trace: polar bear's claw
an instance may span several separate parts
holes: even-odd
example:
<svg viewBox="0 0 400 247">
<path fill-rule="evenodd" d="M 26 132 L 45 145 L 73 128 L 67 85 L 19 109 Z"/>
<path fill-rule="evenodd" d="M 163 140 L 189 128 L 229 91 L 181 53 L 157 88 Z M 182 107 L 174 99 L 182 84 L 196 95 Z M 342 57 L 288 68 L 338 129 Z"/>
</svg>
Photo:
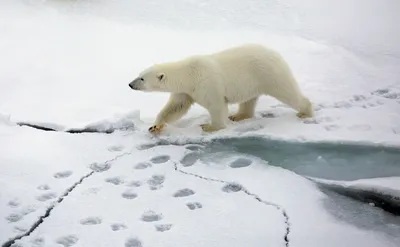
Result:
<svg viewBox="0 0 400 247">
<path fill-rule="evenodd" d="M 164 127 L 164 125 L 154 125 L 152 126 L 147 130 L 151 133 L 154 134 L 159 134 L 162 130 Z"/>
<path fill-rule="evenodd" d="M 202 124 L 200 125 L 203 131 L 206 132 L 214 132 L 220 130 L 220 128 L 216 128 L 210 124 Z"/>
<path fill-rule="evenodd" d="M 300 112 L 296 114 L 298 118 L 303 119 L 311 117 L 310 115 L 305 113 Z"/>
<path fill-rule="evenodd" d="M 251 118 L 251 116 L 249 116 L 242 114 L 237 114 L 229 116 L 229 119 L 232 121 L 239 121 Z"/>
</svg>

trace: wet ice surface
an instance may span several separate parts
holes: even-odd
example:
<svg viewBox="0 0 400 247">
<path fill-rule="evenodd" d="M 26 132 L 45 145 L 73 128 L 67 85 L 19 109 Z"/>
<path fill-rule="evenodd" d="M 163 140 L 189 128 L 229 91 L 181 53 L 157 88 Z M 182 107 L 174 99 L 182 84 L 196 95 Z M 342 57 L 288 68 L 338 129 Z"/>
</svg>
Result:
<svg viewBox="0 0 400 247">
<path fill-rule="evenodd" d="M 317 234 L 321 234 L 328 229 L 334 229 L 334 236 L 355 237 L 355 244 L 364 244 L 373 240 L 362 238 L 358 235 L 371 230 L 391 241 L 400 241 L 400 223 L 394 215 L 382 210 L 378 203 L 374 204 L 367 200 L 352 197 L 328 187 L 311 186 L 315 183 L 300 176 L 318 175 L 319 177 L 339 180 L 354 179 L 346 174 L 349 169 L 359 177 L 375 177 L 374 171 L 365 172 L 362 159 L 379 161 L 383 164 L 387 159 L 394 175 L 398 156 L 394 149 L 377 148 L 360 146 L 342 146 L 335 144 L 313 144 L 286 142 L 255 138 L 217 139 L 199 149 L 191 150 L 183 145 L 155 145 L 151 149 L 135 151 L 97 164 L 108 164 L 108 169 L 99 169 L 73 190 L 29 236 L 23 238 L 18 244 L 30 243 L 43 238 L 43 247 L 50 246 L 55 243 L 62 246 L 89 245 L 98 240 L 91 234 L 108 236 L 100 239 L 112 245 L 117 242 L 119 246 L 155 246 L 166 241 L 172 246 L 175 241 L 188 241 L 193 246 L 201 246 L 191 234 L 199 228 L 194 222 L 211 219 L 200 233 L 217 239 L 219 244 L 227 240 L 217 232 L 221 230 L 237 234 L 230 225 L 239 224 L 245 229 L 240 238 L 242 242 L 232 246 L 242 246 L 252 239 L 259 239 L 251 246 L 264 246 L 267 240 L 253 237 L 268 234 L 268 240 L 281 247 L 286 228 L 283 210 L 287 210 L 290 231 L 289 238 L 293 245 L 302 243 L 304 234 L 301 229 L 307 225 Z M 5 219 L 10 224 L 18 224 L 34 210 L 27 208 L 20 210 L 21 202 L 16 198 L 7 201 L 7 205 L 16 211 Z M 53 200 L 57 195 L 52 184 L 40 183 L 35 188 L 37 192 L 36 200 L 42 203 Z M 326 228 L 321 228 L 317 222 L 311 226 L 307 221 L 308 217 L 315 217 L 327 224 Z M 334 157 L 358 162 L 355 167 L 349 167 L 337 161 Z M 326 157 L 327 163 L 323 169 L 319 168 L 318 156 Z M 171 239 L 169 235 L 184 231 L 184 235 L 179 234 L 179 238 Z M 66 181 L 61 178 L 50 173 L 50 177 L 55 181 Z M 319 190 L 326 196 L 314 198 L 313 194 Z M 22 232 L 29 228 L 29 224 L 25 229 L 15 226 Z M 87 166 L 88 170 L 94 167 L 89 162 Z M 342 227 L 355 226 L 357 230 Z M 43 237 L 43 231 L 51 238 Z M 343 185 L 344 190 L 348 190 L 347 185 Z M 323 218 L 330 214 L 333 218 Z M 110 233 L 116 233 L 119 237 L 115 237 Z M 316 237 L 315 243 L 321 244 Z M 259 217 L 266 219 L 260 222 Z M 374 182 L 381 185 L 386 183 Z M 342 173 L 348 177 L 341 177 Z M 56 174 L 65 174 L 61 171 Z M 298 210 L 306 208 L 310 210 Z"/>
<path fill-rule="evenodd" d="M 338 219 L 362 228 L 382 232 L 390 236 L 400 236 L 400 221 L 395 215 L 400 215 L 400 187 L 395 184 L 388 187 L 383 187 L 384 183 L 373 182 L 368 186 L 368 179 L 385 177 L 400 176 L 400 149 L 386 147 L 331 143 L 301 143 L 280 141 L 253 137 L 244 138 L 236 138 L 216 140 L 207 145 L 199 159 L 207 163 L 216 165 L 222 161 L 232 160 L 229 166 L 235 168 L 243 166 L 238 164 L 251 164 L 250 158 L 266 160 L 268 165 L 280 167 L 293 171 L 300 175 L 308 177 L 323 178 L 319 187 L 328 197 L 324 202 L 325 208 Z M 226 185 L 222 190 L 226 192 L 233 192 L 241 190 L 231 185 Z M 364 184 L 347 185 L 345 181 L 351 181 L 365 178 Z M 344 182 L 329 182 L 332 180 L 338 180 Z M 399 242 L 400 237 L 395 237 Z"/>
<path fill-rule="evenodd" d="M 240 192 L 239 186 L 210 181 L 186 174 L 176 170 L 173 161 L 178 162 L 183 158 L 185 148 L 173 145 L 155 146 L 152 150 L 139 150 L 110 162 L 110 169 L 95 173 L 74 189 L 63 202 L 58 204 L 49 217 L 45 219 L 39 227 L 28 236 L 24 237 L 18 244 L 29 245 L 34 239 L 43 237 L 45 241 L 44 247 L 57 244 L 63 246 L 174 246 L 178 243 L 184 242 L 191 246 L 200 247 L 204 246 L 204 241 L 198 240 L 212 238 L 223 247 L 234 246 L 244 246 L 247 242 L 256 247 L 263 247 L 267 241 L 279 247 L 284 243 L 285 221 L 280 211 L 275 208 L 267 206 L 259 202 L 252 197 Z M 153 158 L 166 157 L 168 153 L 168 160 L 145 169 L 132 169 L 132 164 L 136 164 Z M 241 226 L 246 230 L 241 230 L 241 237 L 237 241 L 236 245 L 231 243 L 224 234 L 219 234 L 220 230 L 232 235 L 236 235 L 236 228 L 232 228 L 232 224 Z M 177 168 L 186 167 L 179 164 Z M 253 223 L 261 218 L 261 222 Z M 241 209 L 238 215 L 237 207 Z M 198 222 L 202 222 L 200 229 Z M 95 192 L 90 188 L 96 188 Z M 241 210 L 248 208 L 252 210 Z M 135 186 L 130 185 L 135 182 Z"/>
<path fill-rule="evenodd" d="M 323 200 L 323 203 L 327 211 L 341 221 L 351 224 L 362 229 L 379 232 L 390 237 L 394 238 L 394 242 L 400 243 L 400 218 L 375 207 L 374 203 L 366 203 L 350 199 L 346 196 L 334 192 L 328 189 L 321 189 L 328 197 Z"/>
<path fill-rule="evenodd" d="M 395 148 L 385 147 L 379 147 L 360 145 L 353 145 L 334 143 L 310 143 L 288 142 L 252 137 L 245 137 L 241 138 L 236 138 L 216 140 L 206 146 L 202 159 L 216 161 L 230 156 L 236 154 L 244 154 L 253 156 L 268 161 L 269 165 L 281 167 L 295 172 L 301 175 L 327 179 L 342 180 L 351 180 L 363 178 L 371 178 L 391 176 L 400 176 L 400 150 Z M 236 163 L 238 161 L 234 161 L 231 165 Z"/>
</svg>

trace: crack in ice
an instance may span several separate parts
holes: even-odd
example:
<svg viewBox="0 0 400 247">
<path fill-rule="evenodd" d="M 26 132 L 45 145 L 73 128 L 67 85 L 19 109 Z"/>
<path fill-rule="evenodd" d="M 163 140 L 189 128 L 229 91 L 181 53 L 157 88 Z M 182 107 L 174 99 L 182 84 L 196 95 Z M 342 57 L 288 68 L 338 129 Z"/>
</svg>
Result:
<svg viewBox="0 0 400 247">
<path fill-rule="evenodd" d="M 271 206 L 275 208 L 280 211 L 285 219 L 285 224 L 286 226 L 284 238 L 285 244 L 286 247 L 289 247 L 289 242 L 290 226 L 289 217 L 286 211 L 282 206 L 275 203 L 266 201 L 262 199 L 257 195 L 253 193 L 252 193 L 241 185 L 240 184 L 241 189 L 245 194 L 254 198 L 255 199 L 259 202 L 265 204 L 263 205 Z M 232 184 L 232 183 L 222 180 L 218 179 L 210 178 L 200 175 L 184 171 L 180 169 L 179 170 L 178 164 L 177 162 L 170 160 L 172 161 L 174 166 L 174 170 L 181 173 L 186 175 L 195 177 L 207 181 L 220 183 L 228 185 Z"/>
<path fill-rule="evenodd" d="M 3 244 L 2 247 L 11 247 L 16 241 L 28 236 L 32 233 L 43 223 L 46 218 L 50 216 L 51 211 L 66 198 L 69 194 L 71 192 L 80 184 L 87 178 L 91 176 L 91 175 L 95 173 L 95 171 L 92 171 L 80 178 L 81 179 L 77 182 L 76 182 L 70 187 L 58 198 L 56 202 L 49 206 L 46 210 L 44 215 L 40 216 L 38 220 L 32 225 L 28 231 L 21 235 L 19 235 L 8 241 Z"/>
<path fill-rule="evenodd" d="M 100 130 L 94 127 L 77 128 L 73 128 L 65 130 L 58 130 L 54 128 L 43 126 L 42 125 L 25 122 L 18 122 L 17 125 L 22 126 L 24 126 L 40 130 L 44 131 L 61 132 L 73 134 L 88 133 L 102 133 L 109 134 L 113 133 L 116 129 L 110 128 L 111 129 Z"/>
<path fill-rule="evenodd" d="M 7 241 L 0 246 L 5 247 L 9 247 L 13 246 L 15 242 L 22 239 L 22 238 L 30 236 L 44 221 L 45 219 L 49 217 L 53 209 L 63 201 L 76 187 L 84 182 L 84 180 L 90 177 L 94 174 L 100 172 L 104 172 L 102 171 L 96 170 L 92 170 L 92 171 L 88 173 L 82 177 L 65 191 L 54 203 L 47 208 L 44 214 L 45 215 L 40 216 L 36 222 L 31 226 L 29 230 L 24 233 L 25 234 L 18 235 Z M 105 161 L 103 164 L 107 164 L 111 163 L 124 156 L 129 155 L 132 153 L 132 149 L 131 151 L 120 154 L 111 159 Z"/>
</svg>

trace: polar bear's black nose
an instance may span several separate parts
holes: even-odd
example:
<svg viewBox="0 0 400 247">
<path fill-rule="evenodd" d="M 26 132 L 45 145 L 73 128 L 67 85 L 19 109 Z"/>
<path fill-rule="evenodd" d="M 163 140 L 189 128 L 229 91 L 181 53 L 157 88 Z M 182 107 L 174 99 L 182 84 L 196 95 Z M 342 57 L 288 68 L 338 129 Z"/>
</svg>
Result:
<svg viewBox="0 0 400 247">
<path fill-rule="evenodd" d="M 129 86 L 132 90 L 133 88 L 133 87 L 130 82 Z"/>
</svg>

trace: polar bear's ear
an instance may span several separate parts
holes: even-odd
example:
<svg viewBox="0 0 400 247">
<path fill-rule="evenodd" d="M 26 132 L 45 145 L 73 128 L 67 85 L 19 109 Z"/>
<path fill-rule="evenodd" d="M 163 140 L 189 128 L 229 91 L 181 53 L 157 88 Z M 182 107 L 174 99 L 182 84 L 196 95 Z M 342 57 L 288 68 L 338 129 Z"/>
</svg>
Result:
<svg viewBox="0 0 400 247">
<path fill-rule="evenodd" d="M 165 74 L 163 73 L 161 73 L 157 75 L 157 78 L 161 81 L 165 78 Z"/>
</svg>

